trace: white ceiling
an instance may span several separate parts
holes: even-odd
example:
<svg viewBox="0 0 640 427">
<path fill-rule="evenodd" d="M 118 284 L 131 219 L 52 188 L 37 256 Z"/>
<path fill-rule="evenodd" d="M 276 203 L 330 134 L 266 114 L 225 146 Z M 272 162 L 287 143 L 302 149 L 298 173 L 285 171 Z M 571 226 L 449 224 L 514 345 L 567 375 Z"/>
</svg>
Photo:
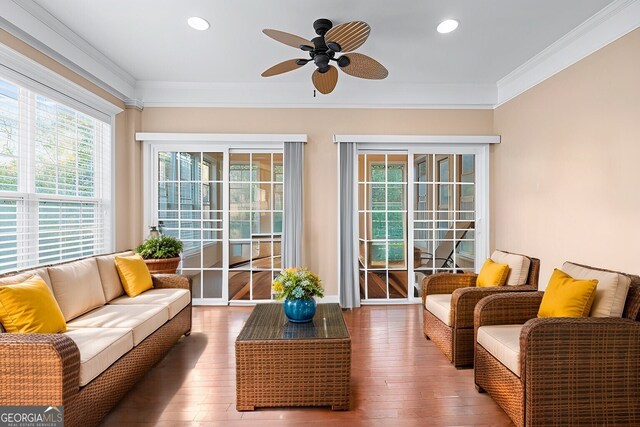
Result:
<svg viewBox="0 0 640 427">
<path fill-rule="evenodd" d="M 353 20 L 365 20 L 372 28 L 370 39 L 357 51 L 373 57 L 388 68 L 390 77 L 380 82 L 360 81 L 342 73 L 337 87 L 348 93 L 350 87 L 376 89 L 422 87 L 438 93 L 437 87 L 444 93 L 447 87 L 495 88 L 497 82 L 534 57 L 614 1 L 610 0 L 533 0 L 525 1 L 503 0 L 394 0 L 326 0 L 313 2 L 292 0 L 35 0 L 39 5 L 90 45 L 135 79 L 137 85 L 144 88 L 160 86 L 160 82 L 181 82 L 240 88 L 244 85 L 255 90 L 276 82 L 281 87 L 312 88 L 310 79 L 313 63 L 294 71 L 267 79 L 260 77 L 260 73 L 275 63 L 298 57 L 305 58 L 307 54 L 272 40 L 260 32 L 264 28 L 278 29 L 311 39 L 314 35 L 312 24 L 316 18 L 329 18 L 336 24 Z M 436 32 L 436 25 L 446 17 L 460 20 L 460 27 L 453 33 L 444 35 Z M 189 16 L 201 16 L 211 23 L 212 29 L 202 32 L 193 30 L 185 24 Z M 12 0 L 24 8 L 25 1 Z M 181 87 L 174 83 L 174 92 Z"/>
</svg>

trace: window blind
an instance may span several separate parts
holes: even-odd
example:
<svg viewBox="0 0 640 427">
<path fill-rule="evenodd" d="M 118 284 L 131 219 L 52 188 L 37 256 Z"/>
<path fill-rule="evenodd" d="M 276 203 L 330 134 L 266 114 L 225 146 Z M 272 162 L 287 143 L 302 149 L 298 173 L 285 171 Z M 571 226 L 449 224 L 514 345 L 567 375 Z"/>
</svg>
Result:
<svg viewBox="0 0 640 427">
<path fill-rule="evenodd" d="M 26 268 L 106 252 L 111 249 L 111 125 L 105 122 L 7 80 L 0 79 L 0 272 Z"/>
</svg>

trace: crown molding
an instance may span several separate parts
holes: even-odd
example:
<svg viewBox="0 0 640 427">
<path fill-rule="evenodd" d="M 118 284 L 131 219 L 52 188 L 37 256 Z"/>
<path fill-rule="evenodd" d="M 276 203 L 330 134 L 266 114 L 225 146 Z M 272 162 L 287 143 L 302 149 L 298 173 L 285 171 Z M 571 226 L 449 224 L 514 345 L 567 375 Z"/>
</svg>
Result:
<svg viewBox="0 0 640 427">
<path fill-rule="evenodd" d="M 339 82 L 335 90 L 328 95 L 317 94 L 315 98 L 312 83 L 297 83 L 264 82 L 256 83 L 210 83 L 139 81 L 136 87 L 137 98 L 144 99 L 145 107 L 217 107 L 246 108 L 250 107 L 263 108 L 402 108 L 491 109 L 496 102 L 496 86 L 492 84 L 410 84 L 388 83 L 381 85 L 376 81 L 354 80 Z"/>
<path fill-rule="evenodd" d="M 134 108 L 140 111 L 144 110 L 144 103 L 142 100 L 138 99 L 130 99 L 128 98 L 124 100 L 125 107 L 130 108 Z"/>
<path fill-rule="evenodd" d="M 498 81 L 497 86 L 497 101 L 495 108 L 501 105 L 563 70 L 640 26 L 640 0 L 616 0 L 532 58 Z"/>
<path fill-rule="evenodd" d="M 640 26 L 640 0 L 616 0 L 541 52 L 517 68 L 494 84 L 430 84 L 386 82 L 382 85 L 369 81 L 352 80 L 347 84 L 339 83 L 333 94 L 313 96 L 313 88 L 310 83 L 257 82 L 253 83 L 218 83 L 139 81 L 112 61 L 35 2 L 28 0 L 0 0 L 0 27 L 34 47 L 125 102 L 129 108 L 158 107 L 317 108 L 479 109 L 492 109 L 501 105 Z"/>
<path fill-rule="evenodd" d="M 37 62 L 0 43 L 0 75 L 15 83 L 33 90 L 42 95 L 47 96 L 71 106 L 103 121 L 109 121 L 112 116 L 122 111 L 119 107 L 78 85 Z"/>
<path fill-rule="evenodd" d="M 0 27 L 103 89 L 120 99 L 134 98 L 136 79 L 112 61 L 35 2 L 30 0 L 2 0 L 0 4 Z"/>
</svg>

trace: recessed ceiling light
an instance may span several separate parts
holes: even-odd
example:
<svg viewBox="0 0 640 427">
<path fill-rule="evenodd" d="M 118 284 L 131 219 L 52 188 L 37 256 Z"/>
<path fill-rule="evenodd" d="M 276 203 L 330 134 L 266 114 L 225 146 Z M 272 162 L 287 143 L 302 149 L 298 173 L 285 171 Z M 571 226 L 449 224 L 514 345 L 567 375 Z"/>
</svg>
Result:
<svg viewBox="0 0 640 427">
<path fill-rule="evenodd" d="M 453 31 L 458 27 L 459 23 L 458 21 L 452 19 L 448 19 L 440 23 L 437 27 L 437 31 L 444 34 L 449 33 Z"/>
<path fill-rule="evenodd" d="M 191 28 L 202 31 L 206 30 L 210 28 L 210 25 L 208 21 L 200 17 L 190 17 L 187 21 L 188 24 Z"/>
</svg>

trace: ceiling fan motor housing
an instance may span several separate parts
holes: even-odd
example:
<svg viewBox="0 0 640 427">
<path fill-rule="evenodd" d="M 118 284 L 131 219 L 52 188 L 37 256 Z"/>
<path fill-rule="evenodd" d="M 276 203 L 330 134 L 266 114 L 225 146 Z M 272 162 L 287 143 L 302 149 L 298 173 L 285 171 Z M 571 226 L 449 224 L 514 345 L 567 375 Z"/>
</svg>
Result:
<svg viewBox="0 0 640 427">
<path fill-rule="evenodd" d="M 324 36 L 333 26 L 333 22 L 328 19 L 318 19 L 313 23 L 313 27 L 315 31 L 319 36 Z"/>
</svg>

